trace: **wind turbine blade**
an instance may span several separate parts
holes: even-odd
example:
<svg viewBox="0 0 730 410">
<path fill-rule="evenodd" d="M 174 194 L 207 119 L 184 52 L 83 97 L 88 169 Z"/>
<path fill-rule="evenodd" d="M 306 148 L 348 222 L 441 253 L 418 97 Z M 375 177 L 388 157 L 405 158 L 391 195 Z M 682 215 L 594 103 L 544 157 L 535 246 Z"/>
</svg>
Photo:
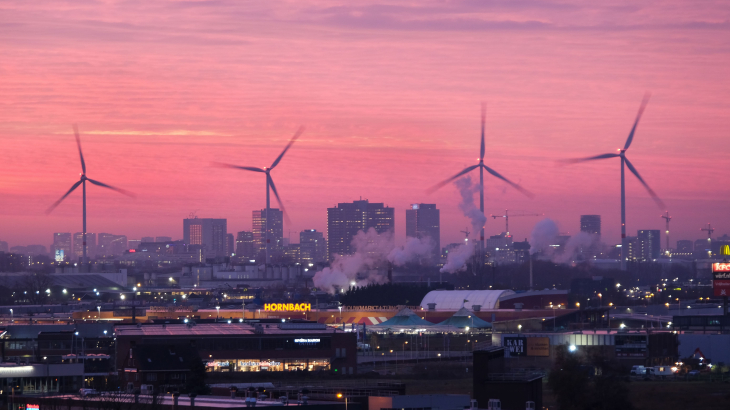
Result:
<svg viewBox="0 0 730 410">
<path fill-rule="evenodd" d="M 515 183 L 512 182 L 494 170 L 489 167 L 482 165 L 486 171 L 493 175 L 494 176 L 506 182 L 513 187 L 522 193 L 530 198 L 534 198 L 534 195 L 530 192 L 523 188 L 519 185 Z"/>
<path fill-rule="evenodd" d="M 257 167 L 239 166 L 229 164 L 214 162 L 213 161 L 212 165 L 218 167 L 227 168 L 238 169 L 256 172 L 264 172 L 266 171 L 262 168 Z"/>
<path fill-rule="evenodd" d="M 272 169 L 276 167 L 283 157 L 288 150 L 304 131 L 304 126 L 300 126 L 300 127 L 292 138 L 281 153 L 276 159 L 273 163 L 270 168 Z"/>
<path fill-rule="evenodd" d="M 80 180 L 74 184 L 67 192 L 67 193 L 63 195 L 60 199 L 55 202 L 46 210 L 46 214 L 48 214 L 54 209 L 72 192 L 81 184 L 83 180 Z"/>
<path fill-rule="evenodd" d="M 77 124 L 73 124 L 73 127 L 77 144 L 80 156 L 80 159 L 83 173 L 86 174 L 86 170 L 84 158 L 82 152 L 79 133 L 78 129 Z"/>
<path fill-rule="evenodd" d="M 433 186 L 427 190 L 427 193 L 432 193 L 459 177 L 479 167 L 479 165 L 475 165 L 466 168 L 452 177 L 449 178 Z"/>
<path fill-rule="evenodd" d="M 275 185 L 271 176 L 267 174 L 267 176 L 269 183 L 271 189 L 280 207 L 284 217 L 287 223 L 290 223 L 290 221 L 287 214 L 283 204 L 276 189 Z"/>
<path fill-rule="evenodd" d="M 88 181 L 93 184 L 99 186 L 107 188 L 113 190 L 130 197 L 134 197 L 136 196 L 132 193 L 119 188 L 117 188 L 101 182 L 93 180 L 94 179 L 87 178 Z"/>
<path fill-rule="evenodd" d="M 485 127 L 486 107 L 486 103 L 482 103 L 481 124 L 481 136 L 480 155 L 480 159 L 483 159 L 485 154 Z"/>
<path fill-rule="evenodd" d="M 617 157 L 621 156 L 619 154 L 609 153 L 605 154 L 603 154 L 595 156 L 590 157 L 573 159 L 559 160 L 558 163 L 561 164 L 573 164 L 588 161 Z"/>
<path fill-rule="evenodd" d="M 641 104 L 636 118 L 630 133 L 624 146 L 624 150 L 628 149 L 631 144 L 634 137 L 634 134 L 641 117 L 647 104 L 650 97 L 650 93 L 646 92 L 644 96 Z"/>
<path fill-rule="evenodd" d="M 665 209 L 665 206 L 663 202 L 641 177 L 636 169 L 627 158 L 624 158 L 626 164 L 629 169 L 637 178 L 643 185 L 657 204 L 661 209 Z"/>
</svg>

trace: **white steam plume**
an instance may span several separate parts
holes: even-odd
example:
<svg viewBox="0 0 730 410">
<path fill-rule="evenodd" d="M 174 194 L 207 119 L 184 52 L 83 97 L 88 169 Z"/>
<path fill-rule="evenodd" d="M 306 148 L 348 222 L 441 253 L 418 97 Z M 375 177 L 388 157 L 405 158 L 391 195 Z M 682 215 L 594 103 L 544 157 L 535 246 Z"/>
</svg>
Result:
<svg viewBox="0 0 730 410">
<path fill-rule="evenodd" d="M 461 201 L 458 206 L 465 216 L 470 219 L 472 230 L 477 236 L 480 236 L 481 230 L 485 224 L 487 219 L 483 212 L 476 206 L 474 199 L 474 195 L 479 193 L 480 185 L 473 184 L 470 175 L 459 179 L 454 182 L 461 196 Z M 447 261 L 440 271 L 442 272 L 453 273 L 464 269 L 466 263 L 473 254 L 475 249 L 475 243 L 467 243 L 459 246 L 451 250 L 447 256 Z"/>
<path fill-rule="evenodd" d="M 530 254 L 534 254 L 538 252 L 548 253 L 550 245 L 555 244 L 558 233 L 558 225 L 552 220 L 547 218 L 536 223 L 532 231 L 530 239 Z"/>
<path fill-rule="evenodd" d="M 315 286 L 330 293 L 335 293 L 335 288 L 346 289 L 355 281 L 356 286 L 364 286 L 370 284 L 381 284 L 387 282 L 387 262 L 391 262 L 398 267 L 422 257 L 430 255 L 434 245 L 430 238 L 408 238 L 405 245 L 398 248 L 394 247 L 393 238 L 391 233 L 378 234 L 373 227 L 366 232 L 360 231 L 353 238 L 351 244 L 356 252 L 350 255 L 337 255 L 331 265 L 314 274 L 313 281 Z"/>
<path fill-rule="evenodd" d="M 440 272 L 453 273 L 464 270 L 466 263 L 473 254 L 475 247 L 473 243 L 469 243 L 460 245 L 450 251 L 447 256 L 447 261 L 440 270 Z"/>
</svg>

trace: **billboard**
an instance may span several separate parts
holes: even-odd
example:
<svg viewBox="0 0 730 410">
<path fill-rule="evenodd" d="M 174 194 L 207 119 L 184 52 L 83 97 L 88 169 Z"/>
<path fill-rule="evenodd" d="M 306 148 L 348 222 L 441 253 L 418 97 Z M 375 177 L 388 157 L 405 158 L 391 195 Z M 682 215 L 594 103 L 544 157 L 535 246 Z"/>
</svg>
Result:
<svg viewBox="0 0 730 410">
<path fill-rule="evenodd" d="M 725 279 L 730 280 L 730 263 L 726 262 L 720 263 L 713 263 L 712 268 L 713 278 L 716 280 L 720 279 L 723 280 Z"/>
<path fill-rule="evenodd" d="M 503 341 L 503 345 L 507 354 L 507 356 L 512 357 L 527 356 L 526 346 L 527 344 L 526 337 L 504 337 Z"/>
<path fill-rule="evenodd" d="M 722 279 L 714 279 L 713 282 L 713 286 L 714 296 L 726 296 L 724 297 L 730 296 L 730 280 Z"/>
<path fill-rule="evenodd" d="M 64 260 L 64 250 L 62 249 L 56 249 L 55 252 L 55 261 L 58 262 L 63 262 Z"/>
<path fill-rule="evenodd" d="M 527 356 L 549 357 L 550 353 L 550 341 L 549 337 L 531 337 L 527 339 Z"/>
</svg>

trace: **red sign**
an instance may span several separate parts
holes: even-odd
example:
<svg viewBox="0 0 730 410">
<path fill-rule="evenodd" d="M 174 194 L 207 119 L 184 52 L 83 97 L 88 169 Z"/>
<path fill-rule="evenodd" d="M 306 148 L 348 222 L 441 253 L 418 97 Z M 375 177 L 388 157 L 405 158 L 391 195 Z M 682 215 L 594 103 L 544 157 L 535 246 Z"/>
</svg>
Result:
<svg viewBox="0 0 730 410">
<path fill-rule="evenodd" d="M 714 296 L 730 296 L 730 280 L 714 280 L 713 282 Z"/>
<path fill-rule="evenodd" d="M 720 279 L 730 279 L 730 263 L 725 262 L 723 263 L 713 263 L 712 268 L 713 276 L 715 280 Z"/>
</svg>

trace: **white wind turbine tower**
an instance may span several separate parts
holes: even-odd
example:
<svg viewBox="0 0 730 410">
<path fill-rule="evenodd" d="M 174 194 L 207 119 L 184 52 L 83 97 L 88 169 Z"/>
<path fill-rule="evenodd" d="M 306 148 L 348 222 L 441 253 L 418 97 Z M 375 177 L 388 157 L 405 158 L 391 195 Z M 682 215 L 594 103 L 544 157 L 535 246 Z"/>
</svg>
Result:
<svg viewBox="0 0 730 410">
<path fill-rule="evenodd" d="M 650 195 L 661 209 L 666 208 L 661 200 L 643 179 L 635 168 L 626 156 L 626 152 L 632 143 L 636 129 L 649 99 L 650 94 L 646 93 L 642 101 L 637 116 L 623 148 L 616 151 L 619 153 L 608 153 L 585 158 L 565 160 L 562 162 L 570 163 L 574 163 L 604 159 L 617 157 L 621 157 L 621 169 L 620 173 L 621 179 L 621 263 L 621 270 L 626 270 L 626 223 L 625 200 L 625 166 L 631 171 L 646 189 Z"/>
<path fill-rule="evenodd" d="M 485 128 L 486 106 L 483 102 L 481 116 L 481 136 L 480 153 L 477 164 L 470 166 L 453 176 L 429 188 L 428 192 L 431 193 L 441 188 L 457 178 L 470 172 L 478 168 L 480 175 L 480 210 L 484 215 L 484 170 L 496 177 L 506 182 L 520 192 L 531 198 L 534 196 L 519 185 L 509 180 L 493 169 L 484 164 L 485 146 Z M 482 226 L 480 231 L 479 250 L 480 260 L 481 264 L 480 269 L 484 266 L 484 239 L 485 235 L 484 230 L 484 226 Z"/>
<path fill-rule="evenodd" d="M 48 214 L 54 209 L 72 192 L 81 185 L 82 186 L 83 210 L 82 255 L 82 269 L 86 269 L 88 260 L 87 259 L 87 245 L 86 236 L 87 232 L 86 209 L 86 183 L 87 181 L 95 185 L 107 188 L 131 197 L 135 197 L 132 193 L 89 178 L 86 175 L 86 167 L 81 147 L 79 134 L 77 125 L 74 124 L 73 127 L 79 153 L 80 157 L 82 172 L 79 181 L 74 184 L 63 196 L 49 207 L 46 212 Z"/>
<path fill-rule="evenodd" d="M 265 253 L 265 265 L 270 263 L 269 223 L 270 217 L 270 190 L 273 192 L 285 218 L 287 218 L 287 214 L 277 191 L 273 180 L 270 173 L 280 162 L 285 154 L 288 150 L 304 131 L 304 126 L 300 127 L 280 154 L 274 161 L 270 167 L 262 167 L 242 166 L 220 163 L 215 163 L 215 165 L 223 167 L 243 170 L 262 173 L 266 174 L 266 212 L 264 233 Z"/>
</svg>

